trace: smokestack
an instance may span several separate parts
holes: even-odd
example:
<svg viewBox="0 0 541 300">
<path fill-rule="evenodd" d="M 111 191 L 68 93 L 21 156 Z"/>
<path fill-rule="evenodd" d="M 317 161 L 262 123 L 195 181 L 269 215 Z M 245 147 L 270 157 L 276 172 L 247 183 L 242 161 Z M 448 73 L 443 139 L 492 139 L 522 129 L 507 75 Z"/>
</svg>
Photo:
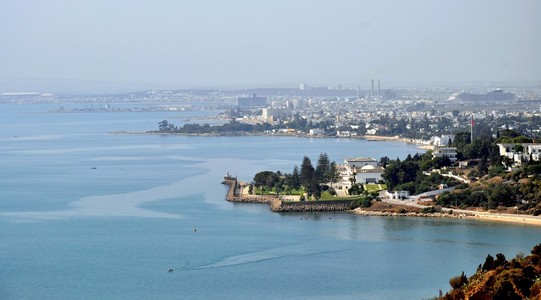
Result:
<svg viewBox="0 0 541 300">
<path fill-rule="evenodd" d="M 374 81 L 372 78 L 371 83 L 371 97 L 374 97 L 375 93 L 374 92 Z"/>
<path fill-rule="evenodd" d="M 380 79 L 378 79 L 378 98 L 381 98 L 380 81 Z"/>
</svg>

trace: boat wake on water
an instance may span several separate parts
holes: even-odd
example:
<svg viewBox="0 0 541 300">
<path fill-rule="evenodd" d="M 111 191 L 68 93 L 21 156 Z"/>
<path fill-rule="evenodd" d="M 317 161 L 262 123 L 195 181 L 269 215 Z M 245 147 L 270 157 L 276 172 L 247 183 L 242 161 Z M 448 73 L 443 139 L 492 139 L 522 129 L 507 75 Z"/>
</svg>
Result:
<svg viewBox="0 0 541 300">
<path fill-rule="evenodd" d="M 350 250 L 342 248 L 332 249 L 306 249 L 309 247 L 303 246 L 294 246 L 290 247 L 285 247 L 272 249 L 264 251 L 245 254 L 227 257 L 219 261 L 208 264 L 196 266 L 190 266 L 188 261 L 184 266 L 176 268 L 172 268 L 168 270 L 169 272 L 176 271 L 190 271 L 206 269 L 210 269 L 230 267 L 247 264 L 257 263 L 270 260 L 275 260 L 290 257 L 303 257 L 315 255 L 331 254 Z"/>
</svg>

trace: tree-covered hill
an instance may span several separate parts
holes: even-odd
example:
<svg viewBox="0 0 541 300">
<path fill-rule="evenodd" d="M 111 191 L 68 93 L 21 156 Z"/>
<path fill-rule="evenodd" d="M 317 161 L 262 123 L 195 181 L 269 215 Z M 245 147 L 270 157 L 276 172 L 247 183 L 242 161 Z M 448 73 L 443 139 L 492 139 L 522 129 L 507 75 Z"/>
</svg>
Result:
<svg viewBox="0 0 541 300">
<path fill-rule="evenodd" d="M 451 278 L 449 282 L 453 289 L 440 299 L 450 300 L 467 299 L 504 299 L 508 300 L 519 299 L 541 299 L 541 243 L 531 249 L 531 254 L 525 257 L 519 254 L 514 258 L 508 261 L 502 253 L 496 254 L 496 259 L 489 254 L 484 263 L 480 264 L 475 274 L 468 278 L 464 274 Z"/>
</svg>

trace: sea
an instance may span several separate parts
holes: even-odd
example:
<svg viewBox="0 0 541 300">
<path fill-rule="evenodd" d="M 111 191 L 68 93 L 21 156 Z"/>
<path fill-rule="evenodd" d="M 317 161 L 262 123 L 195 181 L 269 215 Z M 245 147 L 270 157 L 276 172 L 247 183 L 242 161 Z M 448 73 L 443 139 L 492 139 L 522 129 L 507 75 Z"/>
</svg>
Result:
<svg viewBox="0 0 541 300">
<path fill-rule="evenodd" d="M 178 125 L 188 122 L 206 122 L 216 111 L 129 111 L 77 110 L 86 106 L 80 103 L 64 104 L 0 104 L 0 299 L 427 299 L 449 290 L 449 279 L 463 272 L 470 277 L 489 254 L 503 253 L 509 259 L 520 253 L 527 254 L 533 246 L 541 242 L 541 227 L 449 219 L 359 216 L 349 213 L 273 213 L 265 204 L 236 204 L 225 201 L 227 189 L 221 182 L 227 173 L 249 182 L 257 172 L 264 170 L 290 172 L 307 155 L 315 165 L 320 153 L 327 153 L 331 161 L 341 163 L 347 157 L 402 158 L 423 151 L 412 145 L 395 142 L 374 142 L 358 139 L 309 138 L 260 136 L 216 137 L 131 134 L 115 134 L 116 131 L 138 132 L 157 129 L 159 122 L 165 119 Z M 145 107 L 146 103 L 121 103 L 119 107 Z"/>
</svg>

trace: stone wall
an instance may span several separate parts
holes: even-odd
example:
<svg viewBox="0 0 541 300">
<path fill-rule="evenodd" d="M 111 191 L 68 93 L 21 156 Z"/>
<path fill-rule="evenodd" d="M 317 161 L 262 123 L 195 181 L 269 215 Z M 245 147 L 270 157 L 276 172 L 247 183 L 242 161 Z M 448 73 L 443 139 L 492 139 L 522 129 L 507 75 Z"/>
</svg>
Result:
<svg viewBox="0 0 541 300">
<path fill-rule="evenodd" d="M 340 200 L 338 201 L 314 201 L 292 202 L 281 202 L 280 206 L 273 209 L 273 211 L 280 212 L 318 212 L 339 211 L 343 211 L 350 210 L 351 200 Z"/>
<path fill-rule="evenodd" d="M 239 181 L 226 179 L 223 183 L 230 186 L 229 190 L 226 197 L 226 201 L 241 203 L 262 203 L 269 204 L 271 211 L 278 212 L 317 212 L 340 211 L 350 210 L 351 200 L 324 201 L 314 201 L 292 202 L 287 202 L 281 201 L 278 197 L 270 195 L 242 195 L 239 191 L 243 189 L 245 185 L 237 183 Z"/>
</svg>

